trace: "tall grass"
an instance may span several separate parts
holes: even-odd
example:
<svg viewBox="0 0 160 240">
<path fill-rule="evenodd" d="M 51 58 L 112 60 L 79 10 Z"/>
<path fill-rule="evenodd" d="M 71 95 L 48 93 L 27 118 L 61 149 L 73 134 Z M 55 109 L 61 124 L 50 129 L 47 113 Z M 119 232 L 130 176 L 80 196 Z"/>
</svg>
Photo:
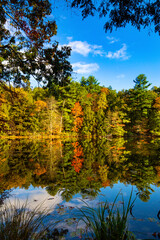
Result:
<svg viewBox="0 0 160 240">
<path fill-rule="evenodd" d="M 128 218 L 129 214 L 133 207 L 135 200 L 135 198 L 132 202 L 132 191 L 126 208 L 125 206 L 123 196 L 122 197 L 122 209 L 118 209 L 116 202 L 119 195 L 119 193 L 116 197 L 112 205 L 110 205 L 107 201 L 103 204 L 101 203 L 98 208 L 94 209 L 96 208 L 90 207 L 86 202 L 85 204 L 87 205 L 78 210 L 80 210 L 80 220 L 82 220 L 86 225 L 93 239 L 100 240 L 131 240 L 135 239 L 134 235 L 128 229 Z"/>
<path fill-rule="evenodd" d="M 16 202 L 16 204 L 10 204 L 12 203 L 4 204 L 0 209 L 0 239 L 7 240 L 37 240 L 45 238 L 49 226 L 44 226 L 44 221 L 46 220 L 48 213 L 47 209 L 42 211 L 40 210 L 42 206 L 43 205 L 40 205 L 31 210 L 28 209 L 28 204 L 27 202 L 23 204 L 22 203 L 21 207 L 19 202 Z"/>
<path fill-rule="evenodd" d="M 41 210 L 43 206 L 39 205 L 32 210 L 30 210 L 27 202 L 21 205 L 17 201 L 15 205 L 10 203 L 5 204 L 0 207 L 0 239 L 5 240 L 38 240 L 55 239 L 55 231 L 52 231 L 56 224 L 53 220 L 50 226 L 45 224 L 48 216 L 48 210 Z M 101 202 L 97 209 L 90 207 L 86 202 L 85 204 L 87 205 L 79 209 L 80 213 L 80 219 L 86 224 L 88 232 L 89 239 L 91 235 L 93 239 L 98 240 L 131 240 L 135 239 L 134 235 L 129 231 L 128 226 L 128 218 L 129 214 L 133 207 L 135 200 L 135 198 L 132 202 L 132 191 L 128 202 L 127 206 L 125 207 L 123 196 L 122 197 L 121 208 L 119 208 L 116 202 L 119 195 L 119 193 L 116 197 L 112 205 L 107 202 L 103 204 Z M 54 230 L 59 231 L 55 229 Z"/>
</svg>

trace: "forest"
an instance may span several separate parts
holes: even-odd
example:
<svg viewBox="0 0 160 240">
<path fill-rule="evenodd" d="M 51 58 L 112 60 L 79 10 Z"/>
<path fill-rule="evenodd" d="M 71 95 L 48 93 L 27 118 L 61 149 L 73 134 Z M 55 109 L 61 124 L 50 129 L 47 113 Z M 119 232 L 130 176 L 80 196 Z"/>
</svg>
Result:
<svg viewBox="0 0 160 240">
<path fill-rule="evenodd" d="M 72 79 L 72 66 L 69 60 L 71 53 L 71 47 L 61 45 L 53 39 L 57 32 L 57 24 L 55 20 L 48 17 L 53 11 L 55 4 L 48 1 L 18 1 L 10 0 L 9 2 L 1 1 L 0 6 L 0 136 L 62 136 L 66 135 L 81 136 L 91 138 L 108 138 L 116 136 L 133 135 L 160 136 L 160 88 L 155 86 L 151 88 L 146 76 L 141 74 L 135 78 L 133 88 L 128 90 L 123 90 L 118 92 L 110 87 L 101 86 L 97 79 L 94 76 L 82 77 L 78 83 Z M 94 5 L 92 1 L 77 1 L 71 1 L 71 8 L 76 8 L 82 13 L 83 19 L 89 15 L 94 15 L 95 10 L 99 12 L 100 17 L 109 15 L 109 19 L 105 26 L 105 31 L 124 26 L 129 23 L 140 31 L 141 27 L 150 27 L 153 23 L 154 27 L 154 31 L 159 33 L 159 12 L 156 11 L 159 7 L 158 2 L 152 3 L 153 2 L 146 3 L 138 0 L 136 5 L 131 1 L 122 3 L 109 1 L 106 6 L 103 0 L 99 6 Z M 33 79 L 37 82 L 37 87 L 32 89 L 30 85 Z M 115 7 L 111 14 L 109 10 Z M 139 13 L 143 12 L 144 17 Z M 129 13 L 128 9 L 133 9 Z M 116 16 L 123 16 L 122 18 Z"/>
<path fill-rule="evenodd" d="M 68 77 L 68 84 L 62 86 L 55 84 L 50 87 L 36 87 L 32 89 L 31 87 L 15 87 L 4 84 L 0 84 L 0 136 L 48 136 L 59 137 L 63 135 L 92 138 L 108 138 L 120 136 L 160 136 L 160 88 L 154 86 L 150 88 L 151 83 L 147 82 L 147 78 L 144 74 L 140 74 L 133 82 L 133 88 L 128 90 L 117 91 L 109 87 L 100 86 L 99 82 L 94 76 L 84 77 L 78 82 L 74 81 Z"/>
</svg>

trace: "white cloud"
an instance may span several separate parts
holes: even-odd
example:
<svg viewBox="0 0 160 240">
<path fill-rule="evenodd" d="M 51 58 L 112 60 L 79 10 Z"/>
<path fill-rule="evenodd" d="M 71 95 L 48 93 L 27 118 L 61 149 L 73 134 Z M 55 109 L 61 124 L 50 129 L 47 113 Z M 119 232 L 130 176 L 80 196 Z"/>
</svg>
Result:
<svg viewBox="0 0 160 240">
<path fill-rule="evenodd" d="M 72 41 L 72 37 L 68 37 L 69 43 L 67 45 L 71 47 L 73 52 L 83 55 L 85 57 L 87 57 L 91 52 L 94 55 L 99 55 L 99 56 L 108 58 L 113 59 L 117 59 L 126 60 L 130 58 L 130 57 L 127 53 L 127 45 L 124 43 L 120 49 L 114 52 L 110 51 L 107 52 L 102 49 L 104 48 L 100 45 L 92 45 L 85 41 Z M 107 37 L 110 39 L 113 39 L 109 37 Z M 113 40 L 112 41 L 113 43 Z"/>
<path fill-rule="evenodd" d="M 73 37 L 70 36 L 68 37 L 67 38 L 68 41 L 72 41 Z"/>
<path fill-rule="evenodd" d="M 127 45 L 125 44 L 123 44 L 122 48 L 114 52 L 109 51 L 106 56 L 107 58 L 114 59 L 119 59 L 126 60 L 130 58 L 129 54 L 128 56 L 127 53 Z"/>
<path fill-rule="evenodd" d="M 116 76 L 116 78 L 121 79 L 125 77 L 125 75 L 124 74 L 120 74 Z"/>
<path fill-rule="evenodd" d="M 72 48 L 72 52 L 75 52 L 80 54 L 84 56 L 87 56 L 90 52 L 91 51 L 90 46 L 87 42 L 75 41 L 71 42 L 70 41 L 68 45 Z"/>
<path fill-rule="evenodd" d="M 79 62 L 75 63 L 73 63 L 72 66 L 75 72 L 79 74 L 88 74 L 98 71 L 99 67 L 100 66 L 96 63 L 92 63 L 88 64 Z"/>
<path fill-rule="evenodd" d="M 116 37 L 111 37 L 107 36 L 106 38 L 108 39 L 110 44 L 112 44 L 119 41 L 119 39 L 114 38 Z"/>
<path fill-rule="evenodd" d="M 102 48 L 102 46 L 98 45 L 92 45 L 88 43 L 85 40 L 84 42 L 80 41 L 71 41 L 67 44 L 72 48 L 72 52 L 75 52 L 80 54 L 86 57 L 90 53 L 95 54 L 93 55 L 98 55 L 102 56 L 104 54 Z"/>
</svg>

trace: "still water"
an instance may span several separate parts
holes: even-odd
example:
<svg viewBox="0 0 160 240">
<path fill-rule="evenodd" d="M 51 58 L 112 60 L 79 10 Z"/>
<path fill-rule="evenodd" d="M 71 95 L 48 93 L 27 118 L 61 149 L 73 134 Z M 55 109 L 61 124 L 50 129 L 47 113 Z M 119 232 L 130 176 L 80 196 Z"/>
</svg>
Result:
<svg viewBox="0 0 160 240">
<path fill-rule="evenodd" d="M 60 226 L 69 230 L 66 239 L 72 238 L 77 239 L 82 233 L 83 226 L 77 226 L 75 219 L 77 208 L 84 205 L 84 201 L 94 208 L 101 202 L 107 201 L 112 204 L 118 193 L 117 206 L 121 209 L 123 202 L 127 203 L 132 191 L 133 193 L 133 199 L 137 197 L 129 219 L 129 229 L 140 239 L 158 239 L 158 234 L 160 231 L 160 221 L 158 214 L 160 210 L 160 139 L 138 139 L 130 140 L 119 138 L 110 140 L 100 139 L 92 141 L 86 139 L 82 141 L 72 140 L 68 141 L 54 140 L 28 140 L 24 139 L 12 140 L 0 140 L 0 192 L 2 195 L 9 190 L 9 198 L 11 202 L 18 198 L 21 203 L 27 200 L 30 204 L 31 208 L 42 202 L 44 207 L 49 207 L 51 215 L 54 219 L 64 219 Z"/>
</svg>

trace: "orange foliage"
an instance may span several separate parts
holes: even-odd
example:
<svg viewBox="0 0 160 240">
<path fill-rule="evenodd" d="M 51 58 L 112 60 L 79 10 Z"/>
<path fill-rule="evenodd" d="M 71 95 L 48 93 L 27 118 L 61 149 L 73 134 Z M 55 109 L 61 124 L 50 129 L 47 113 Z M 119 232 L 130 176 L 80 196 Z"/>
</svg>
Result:
<svg viewBox="0 0 160 240">
<path fill-rule="evenodd" d="M 2 158 L 4 159 L 0 159 L 0 162 L 4 162 L 8 159 L 6 158 Z"/>
<path fill-rule="evenodd" d="M 94 180 L 93 177 L 87 177 L 88 182 L 89 181 L 93 181 Z"/>
<path fill-rule="evenodd" d="M 47 107 L 47 103 L 41 100 L 39 100 L 35 102 L 36 108 L 35 110 L 38 112 L 39 112 L 43 109 Z"/>
<path fill-rule="evenodd" d="M 160 176 L 160 166 L 156 166 L 155 168 L 157 172 L 157 175 Z"/>
<path fill-rule="evenodd" d="M 72 130 L 76 132 L 78 132 L 81 127 L 83 123 L 83 117 L 81 116 L 85 115 L 83 113 L 82 108 L 79 102 L 78 103 L 77 101 L 72 109 L 72 113 L 74 118 L 74 128 Z"/>
<path fill-rule="evenodd" d="M 91 92 L 90 94 L 89 92 L 87 95 L 87 98 L 91 98 L 92 96 Z"/>
<path fill-rule="evenodd" d="M 35 174 L 39 176 L 45 173 L 46 171 L 46 170 L 43 166 L 43 168 L 36 169 L 34 172 Z"/>
<path fill-rule="evenodd" d="M 83 113 L 82 108 L 79 102 L 76 102 L 73 108 L 72 109 L 72 113 L 74 116 L 75 119 L 77 116 L 83 116 Z"/>
<path fill-rule="evenodd" d="M 123 150 L 127 148 L 124 147 L 121 147 L 117 148 L 117 150 Z"/>
<path fill-rule="evenodd" d="M 72 145 L 75 149 L 79 144 L 78 142 L 73 142 Z"/>
<path fill-rule="evenodd" d="M 109 148 L 112 149 L 116 148 L 116 146 L 112 146 L 112 147 Z"/>
<path fill-rule="evenodd" d="M 35 160 L 33 159 L 29 159 L 30 162 L 33 162 Z"/>
<path fill-rule="evenodd" d="M 110 180 L 108 178 L 106 181 L 102 183 L 102 186 L 105 187 L 110 186 Z"/>
<path fill-rule="evenodd" d="M 121 124 L 117 123 L 117 127 L 118 126 L 124 127 L 125 125 L 126 124 Z"/>
<path fill-rule="evenodd" d="M 82 166 L 83 160 L 84 162 L 83 154 L 83 150 L 81 146 L 80 146 L 78 142 L 73 143 L 72 144 L 74 147 L 74 156 L 72 162 L 72 164 L 71 164 L 74 168 L 77 173 L 79 173 L 80 170 Z"/>
<path fill-rule="evenodd" d="M 106 95 L 109 94 L 109 89 L 104 87 L 102 89 L 101 87 L 101 92 L 104 92 Z"/>
<path fill-rule="evenodd" d="M 3 103 L 7 102 L 5 98 L 5 95 L 1 93 L 0 100 L 0 104 Z"/>
<path fill-rule="evenodd" d="M 115 153 L 112 155 L 113 157 L 117 156 L 117 153 Z"/>
<path fill-rule="evenodd" d="M 45 173 L 46 171 L 47 170 L 43 167 L 41 167 L 39 163 L 37 163 L 35 164 L 36 170 L 35 168 L 34 174 L 38 175 L 39 176 Z"/>
<path fill-rule="evenodd" d="M 155 108 L 159 110 L 160 110 L 160 97 L 157 97 L 155 100 L 155 102 L 153 106 Z"/>
</svg>

